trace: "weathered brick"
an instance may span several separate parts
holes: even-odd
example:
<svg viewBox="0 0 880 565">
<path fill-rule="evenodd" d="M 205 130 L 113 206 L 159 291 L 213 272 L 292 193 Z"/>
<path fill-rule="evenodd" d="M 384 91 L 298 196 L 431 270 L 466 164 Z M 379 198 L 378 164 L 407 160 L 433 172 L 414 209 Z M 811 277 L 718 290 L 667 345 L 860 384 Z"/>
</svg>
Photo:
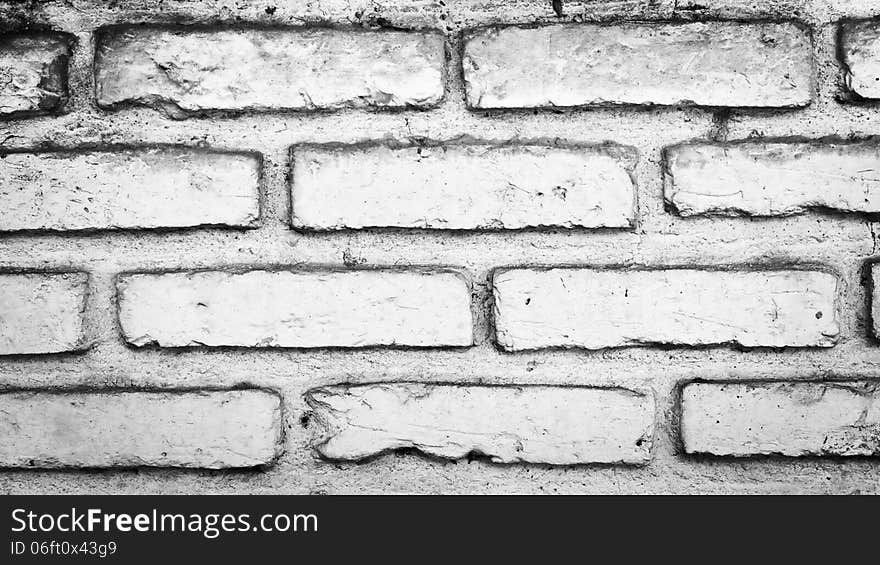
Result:
<svg viewBox="0 0 880 565">
<path fill-rule="evenodd" d="M 838 51 L 841 56 L 844 69 L 844 80 L 847 88 L 858 96 L 867 99 L 880 99 L 880 20 L 865 20 L 864 21 L 850 22 L 842 25 L 838 37 L 839 44 Z"/>
<path fill-rule="evenodd" d="M 88 284 L 88 275 L 84 273 L 30 273 L 26 274 L 0 274 L 0 355 L 57 353 L 80 350 L 87 347 L 84 325 L 84 315 Z"/>
<path fill-rule="evenodd" d="M 500 269 L 493 276 L 496 339 L 502 348 L 515 351 L 553 347 L 575 347 L 593 349 L 652 344 L 685 345 L 691 346 L 733 344 L 749 347 L 830 347 L 836 342 L 839 330 L 836 320 L 837 276 L 823 272 L 800 270 L 774 271 L 731 271 L 682 269 L 660 270 L 600 270 L 569 268 L 531 269 Z"/>
<path fill-rule="evenodd" d="M 45 468 L 68 467 L 185 467 L 210 468 L 250 467 L 272 463 L 281 452 L 281 398 L 273 392 L 253 389 L 224 391 L 103 392 L 58 392 L 28 391 L 0 393 L 0 431 L 4 439 L 0 444 L 0 466 Z"/>
<path fill-rule="evenodd" d="M 330 386 L 309 391 L 306 396 L 318 429 L 313 445 L 323 457 L 338 460 L 357 460 L 395 449 L 413 448 L 427 454 L 448 459 L 460 459 L 472 453 L 488 456 L 493 462 L 508 463 L 524 462 L 562 465 L 590 463 L 644 463 L 650 459 L 653 439 L 654 402 L 652 397 L 621 389 L 539 386 L 473 386 L 409 383 L 381 383 L 355 386 Z"/>
<path fill-rule="evenodd" d="M 612 145 L 601 147 L 564 147 L 533 145 L 475 145 L 394 148 L 380 145 L 364 146 L 303 146 L 294 149 L 292 186 L 293 226 L 319 230 L 332 230 L 369 227 L 394 227 L 448 229 L 515 229 L 544 226 L 563 227 L 629 227 L 634 220 L 635 190 L 630 174 L 636 158 L 634 150 Z"/>
<path fill-rule="evenodd" d="M 871 304 L 871 316 L 873 328 L 873 335 L 880 340 L 880 264 L 875 263 L 870 266 L 871 274 L 870 298 Z"/>
<path fill-rule="evenodd" d="M 211 152 L 178 148 L 160 148 L 77 152 L 19 153 L 5 154 L 0 162 L 0 231 L 31 230 L 67 230 L 129 228 L 169 228 L 205 225 L 252 226 L 259 218 L 259 158 L 253 155 Z"/>
<path fill-rule="evenodd" d="M 880 392 L 876 383 L 765 382 L 761 383 L 690 383 L 683 388 L 681 403 L 681 432 L 684 449 L 688 453 L 704 453 L 724 456 L 777 455 L 794 456 L 817 455 L 851 456 L 880 454 Z"/>
<path fill-rule="evenodd" d="M 813 92 L 811 40 L 807 31 L 793 23 L 745 23 L 716 21 L 699 23 L 630 23 L 615 25 L 591 25 L 567 24 L 533 27 L 484 28 L 473 33 L 466 40 L 463 62 L 468 104 L 474 108 L 515 108 L 583 106 L 625 104 L 646 105 L 686 105 L 748 107 L 797 107 L 809 104 Z"/>
<path fill-rule="evenodd" d="M 44 114 L 61 108 L 67 99 L 67 70 L 70 51 L 70 43 L 65 35 L 47 33 L 45 34 L 9 35 L 0 38 L 0 115 L 8 116 Z"/>
<path fill-rule="evenodd" d="M 812 208 L 831 209 L 847 212 L 880 212 L 880 191 L 876 190 L 878 177 L 875 169 L 880 155 L 880 145 L 874 142 L 847 143 L 799 142 L 739 142 L 722 144 L 686 144 L 668 148 L 665 152 L 665 199 L 683 216 L 704 214 L 774 216 L 797 214 Z"/>
<path fill-rule="evenodd" d="M 198 346 L 299 347 L 360 347 L 384 345 L 425 347 L 442 346 L 470 346 L 473 342 L 470 288 L 468 282 L 458 273 L 447 271 L 362 270 L 326 272 L 256 271 L 237 273 L 219 271 L 123 275 L 118 282 L 120 323 L 127 342 L 136 346 L 152 344 L 168 347 Z"/>
<path fill-rule="evenodd" d="M 440 102 L 444 92 L 445 53 L 443 35 L 432 33 L 389 31 L 345 31 L 321 28 L 195 30 L 184 28 L 110 28 L 101 33 L 95 61 L 97 99 L 100 106 L 110 108 L 127 102 L 165 108 L 173 113 L 197 113 L 213 110 L 327 110 L 348 107 L 430 107 Z"/>
</svg>

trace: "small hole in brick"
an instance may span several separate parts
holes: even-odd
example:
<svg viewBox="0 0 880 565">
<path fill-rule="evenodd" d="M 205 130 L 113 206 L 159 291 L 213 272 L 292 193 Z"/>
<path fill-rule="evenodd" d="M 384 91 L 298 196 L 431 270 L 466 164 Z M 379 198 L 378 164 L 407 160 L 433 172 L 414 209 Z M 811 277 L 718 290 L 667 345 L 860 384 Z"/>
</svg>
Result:
<svg viewBox="0 0 880 565">
<path fill-rule="evenodd" d="M 816 319 L 821 319 L 823 316 L 823 314 L 820 310 L 818 313 L 817 311 L 815 315 Z"/>
<path fill-rule="evenodd" d="M 299 420 L 302 427 L 307 428 L 309 424 L 311 415 L 310 413 L 306 413 L 301 416 L 300 420 Z"/>
</svg>

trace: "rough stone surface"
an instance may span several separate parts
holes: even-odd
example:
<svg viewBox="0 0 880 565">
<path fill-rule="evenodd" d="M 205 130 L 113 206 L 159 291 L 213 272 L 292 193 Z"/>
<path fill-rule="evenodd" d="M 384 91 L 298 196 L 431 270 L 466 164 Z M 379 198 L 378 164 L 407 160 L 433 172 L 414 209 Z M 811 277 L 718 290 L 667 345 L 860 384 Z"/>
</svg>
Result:
<svg viewBox="0 0 880 565">
<path fill-rule="evenodd" d="M 747 142 L 727 144 L 686 144 L 666 149 L 665 176 L 665 199 L 680 214 L 686 216 L 703 214 L 773 216 L 798 214 L 814 208 L 829 209 L 846 212 L 880 213 L 880 176 L 877 166 L 880 155 L 880 146 L 875 142 L 851 143 L 789 142 Z"/>
<path fill-rule="evenodd" d="M 33 273 L 29 274 L 0 274 L 0 355 L 57 353 L 81 350 L 87 346 L 84 325 L 85 302 L 88 289 L 88 275 L 84 273 Z"/>
<path fill-rule="evenodd" d="M 127 342 L 136 346 L 155 344 L 165 347 L 205 346 L 288 347 L 361 347 L 383 345 L 424 347 L 441 346 L 470 346 L 473 342 L 471 295 L 468 282 L 456 272 L 366 270 L 345 272 L 254 271 L 243 273 L 215 272 L 136 274 L 122 276 L 118 282 L 120 323 Z"/>
<path fill-rule="evenodd" d="M 67 101 L 67 69 L 70 52 L 70 46 L 66 37 L 59 34 L 31 34 L 29 35 L 6 35 L 0 39 L 0 115 L 7 116 L 42 114 L 57 110 Z"/>
<path fill-rule="evenodd" d="M 164 228 L 206 225 L 251 226 L 259 218 L 259 159 L 254 155 L 214 153 L 195 150 L 166 148 L 93 152 L 14 153 L 4 155 L 0 163 L 0 231 L 33 230 L 65 230 L 126 228 Z"/>
<path fill-rule="evenodd" d="M 450 145 L 444 146 L 392 148 L 385 146 L 352 147 L 326 146 L 294 148 L 292 186 L 293 226 L 322 230 L 373 227 L 394 227 L 448 229 L 515 229 L 546 226 L 561 227 L 630 227 L 635 215 L 635 188 L 630 174 L 636 157 L 630 150 L 616 146 L 583 148 L 531 145 Z"/>
<path fill-rule="evenodd" d="M 691 105 L 737 107 L 797 107 L 809 104 L 812 97 L 811 41 L 808 32 L 793 23 L 761 23 L 710 22 L 702 23 L 586 25 L 490 28 L 477 31 L 466 42 L 463 62 L 468 104 L 474 108 L 527 108 L 625 104 L 644 105 Z"/>
<path fill-rule="evenodd" d="M 0 466 L 42 468 L 67 467 L 186 467 L 209 468 L 251 467 L 272 463 L 281 452 L 282 422 L 280 396 L 264 390 L 236 390 L 231 391 L 101 392 L 53 392 L 31 391 L 1 393 L 0 401 Z"/>
<path fill-rule="evenodd" d="M 847 88 L 858 96 L 867 99 L 880 99 L 880 23 L 877 19 L 843 24 L 839 36 L 839 49 L 844 67 L 844 80 Z"/>
<path fill-rule="evenodd" d="M 819 271 L 717 271 L 681 269 L 665 270 L 512 269 L 497 271 L 493 277 L 496 338 L 502 348 L 513 351 L 557 347 L 574 347 L 592 349 L 649 344 L 687 345 L 691 346 L 733 344 L 749 347 L 830 347 L 836 343 L 839 332 L 836 303 L 838 281 L 836 276 Z"/>
<path fill-rule="evenodd" d="M 775 455 L 796 456 L 810 455 L 863 456 L 880 454 L 880 389 L 875 382 L 840 383 L 786 382 L 762 383 L 690 383 L 683 388 L 681 404 L 681 432 L 684 449 L 688 453 L 705 453 L 723 456 Z"/>
<path fill-rule="evenodd" d="M 561 465 L 592 463 L 643 463 L 649 461 L 653 439 L 653 397 L 621 389 L 540 386 L 506 387 L 435 385 L 420 383 L 384 383 L 356 386 L 331 386 L 307 392 L 307 400 L 313 411 L 318 432 L 313 445 L 322 456 L 338 460 L 358 460 L 395 449 L 412 448 L 427 454 L 448 459 L 460 459 L 472 453 L 486 456 L 496 463 L 539 463 Z"/>
<path fill-rule="evenodd" d="M 95 74 L 98 104 L 108 109 L 126 102 L 162 107 L 173 112 L 196 113 L 213 110 L 328 110 L 346 107 L 428 107 L 436 105 L 443 98 L 445 57 L 443 36 L 431 33 L 387 31 L 375 32 L 322 29 L 227 29 L 194 31 L 181 28 L 112 28 L 102 34 L 96 55 Z"/>
</svg>

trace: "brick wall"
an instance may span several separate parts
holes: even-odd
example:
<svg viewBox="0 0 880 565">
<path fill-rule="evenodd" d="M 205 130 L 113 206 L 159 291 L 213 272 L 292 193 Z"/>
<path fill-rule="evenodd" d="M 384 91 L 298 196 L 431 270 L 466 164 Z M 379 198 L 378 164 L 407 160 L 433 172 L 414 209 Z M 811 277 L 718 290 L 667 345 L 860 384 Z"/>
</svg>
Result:
<svg viewBox="0 0 880 565">
<path fill-rule="evenodd" d="M 0 3 L 0 404 L 0 491 L 23 493 L 388 493 L 878 492 L 880 481 L 880 297 L 876 298 L 880 200 L 880 29 L 880 9 L 870 0 L 565 0 L 558 11 L 549 0 L 226 0 L 104 3 L 76 0 Z"/>
</svg>

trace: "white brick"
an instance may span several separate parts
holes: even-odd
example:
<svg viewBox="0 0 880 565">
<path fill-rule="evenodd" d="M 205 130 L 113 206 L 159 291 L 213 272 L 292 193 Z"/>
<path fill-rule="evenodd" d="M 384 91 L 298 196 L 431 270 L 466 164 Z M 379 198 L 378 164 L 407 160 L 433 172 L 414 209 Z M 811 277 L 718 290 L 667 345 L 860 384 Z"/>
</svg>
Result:
<svg viewBox="0 0 880 565">
<path fill-rule="evenodd" d="M 872 213 L 880 212 L 880 191 L 876 190 L 879 177 L 876 169 L 880 154 L 880 147 L 875 143 L 745 142 L 729 144 L 687 144 L 668 148 L 666 152 L 665 175 L 665 198 L 681 215 L 688 216 L 701 214 L 775 216 L 797 214 L 813 208 Z"/>
<path fill-rule="evenodd" d="M 860 97 L 868 99 L 880 99 L 880 24 L 875 19 L 844 24 L 838 37 L 840 42 L 839 49 L 842 59 L 844 70 L 844 80 L 847 88 Z"/>
<path fill-rule="evenodd" d="M 88 275 L 83 273 L 33 273 L 29 274 L 0 274 L 0 355 L 57 353 L 80 350 L 87 347 L 84 325 L 84 315 L 88 285 Z"/>
<path fill-rule="evenodd" d="M 792 23 L 743 23 L 718 21 L 701 23 L 631 23 L 615 25 L 592 25 L 568 24 L 534 27 L 487 28 L 474 32 L 466 41 L 463 61 L 468 103 L 473 108 L 527 108 L 625 104 L 648 105 L 692 105 L 746 107 L 794 107 L 808 105 L 812 96 L 812 51 L 809 33 Z"/>
<path fill-rule="evenodd" d="M 534 145 L 451 145 L 447 146 L 391 148 L 386 146 L 307 146 L 295 148 L 292 184 L 293 226 L 321 230 L 373 227 L 456 229 L 514 229 L 543 226 L 564 227 L 629 227 L 634 219 L 634 186 L 630 175 L 635 159 L 634 151 L 617 146 L 595 147 L 553 147 Z"/>
<path fill-rule="evenodd" d="M 57 110 L 67 101 L 67 69 L 70 50 L 67 38 L 59 34 L 30 34 L 6 36 L 0 40 L 0 115 L 37 115 Z"/>
<path fill-rule="evenodd" d="M 259 218 L 259 160 L 255 155 L 206 152 L 197 150 L 164 148 L 91 152 L 14 153 L 4 155 L 0 163 L 0 231 L 31 230 L 65 230 L 131 228 L 170 228 L 206 225 L 252 226 Z"/>
<path fill-rule="evenodd" d="M 323 110 L 347 107 L 430 107 L 440 102 L 443 96 L 445 59 L 444 40 L 441 34 L 392 31 L 344 31 L 321 28 L 188 30 L 184 28 L 113 28 L 101 33 L 96 55 L 96 92 L 99 106 L 111 108 L 126 102 L 165 108 L 176 113 L 196 113 L 212 110 Z"/>
<path fill-rule="evenodd" d="M 799 270 L 779 271 L 722 271 L 681 269 L 663 270 L 602 270 L 557 268 L 499 270 L 494 275 L 494 315 L 497 342 L 505 350 L 524 350 L 554 347 L 575 347 L 593 349 L 653 344 L 684 345 L 691 346 L 733 344 L 749 347 L 831 347 L 836 341 L 840 330 L 836 321 L 837 277 L 824 272 Z"/>
<path fill-rule="evenodd" d="M 199 346 L 296 347 L 360 347 L 386 345 L 426 347 L 441 346 L 470 346 L 473 342 L 470 288 L 468 282 L 458 273 L 443 271 L 364 270 L 331 272 L 254 271 L 242 273 L 202 272 L 124 275 L 119 279 L 119 318 L 126 341 L 136 346 L 155 344 L 166 347 Z"/>
<path fill-rule="evenodd" d="M 653 439 L 654 402 L 652 397 L 621 389 L 539 386 L 469 386 L 408 383 L 384 383 L 356 386 L 333 386 L 311 390 L 306 396 L 318 428 L 314 446 L 323 457 L 338 460 L 358 460 L 395 449 L 413 448 L 427 454 L 448 459 L 460 459 L 471 453 L 484 455 L 499 463 L 539 463 L 561 465 L 592 463 L 643 463 L 649 461 Z"/>
<path fill-rule="evenodd" d="M 684 448 L 687 453 L 703 453 L 726 456 L 772 455 L 798 456 L 809 455 L 860 456 L 880 454 L 880 393 L 876 383 L 848 383 L 768 382 L 764 383 L 690 383 L 683 388 L 681 404 L 681 431 Z"/>
<path fill-rule="evenodd" d="M 871 272 L 871 285 L 870 289 L 871 313 L 871 317 L 873 325 L 873 333 L 874 337 L 880 339 L 880 264 L 875 263 L 870 266 Z"/>
<path fill-rule="evenodd" d="M 104 392 L 49 392 L 33 391 L 2 393 L 0 397 L 0 466 L 45 468 L 66 467 L 186 467 L 209 468 L 250 467 L 272 463 L 281 452 L 281 400 L 277 394 L 260 390 L 236 390 L 232 391 Z"/>
</svg>

